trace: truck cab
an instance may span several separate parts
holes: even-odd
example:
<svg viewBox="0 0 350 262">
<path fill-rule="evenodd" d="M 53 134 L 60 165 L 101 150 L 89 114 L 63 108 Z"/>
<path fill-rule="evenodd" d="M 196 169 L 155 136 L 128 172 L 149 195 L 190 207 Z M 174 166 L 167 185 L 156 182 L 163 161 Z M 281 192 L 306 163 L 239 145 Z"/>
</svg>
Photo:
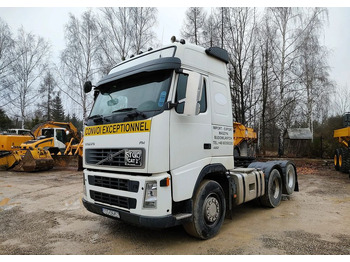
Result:
<svg viewBox="0 0 350 262">
<path fill-rule="evenodd" d="M 206 239 L 214 236 L 219 230 L 223 222 L 226 211 L 230 210 L 236 205 L 264 195 L 268 176 L 263 171 L 253 168 L 234 170 L 233 125 L 231 97 L 226 65 L 228 61 L 228 54 L 224 49 L 214 47 L 206 49 L 195 45 L 187 44 L 183 40 L 178 43 L 174 37 L 171 45 L 136 56 L 119 64 L 97 83 L 94 89 L 95 102 L 84 130 L 84 151 L 83 156 L 84 178 L 84 206 L 91 212 L 143 226 L 161 228 L 182 224 L 188 233 L 199 238 Z M 282 192 L 282 166 L 277 164 L 274 170 L 281 175 L 277 182 L 280 190 L 275 197 L 280 199 Z M 295 168 L 293 164 L 293 176 L 297 177 Z"/>
</svg>

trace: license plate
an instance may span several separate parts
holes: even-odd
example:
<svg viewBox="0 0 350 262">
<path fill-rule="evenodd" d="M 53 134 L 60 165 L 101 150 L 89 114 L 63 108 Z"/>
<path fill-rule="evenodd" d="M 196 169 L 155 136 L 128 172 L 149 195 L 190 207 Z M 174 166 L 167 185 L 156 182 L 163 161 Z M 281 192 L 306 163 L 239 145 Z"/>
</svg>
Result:
<svg viewBox="0 0 350 262">
<path fill-rule="evenodd" d="M 102 207 L 102 212 L 107 215 L 118 218 L 120 218 L 119 212 L 103 208 Z"/>
</svg>

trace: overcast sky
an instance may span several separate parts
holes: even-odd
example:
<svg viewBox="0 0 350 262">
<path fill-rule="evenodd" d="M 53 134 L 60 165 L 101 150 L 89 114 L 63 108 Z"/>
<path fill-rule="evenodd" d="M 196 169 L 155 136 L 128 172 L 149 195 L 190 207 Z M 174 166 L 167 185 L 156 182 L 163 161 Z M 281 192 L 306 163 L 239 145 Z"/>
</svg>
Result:
<svg viewBox="0 0 350 262">
<path fill-rule="evenodd" d="M 154 6 L 158 7 L 158 23 L 156 30 L 158 37 L 162 44 L 168 44 L 172 35 L 180 37 L 180 31 L 184 18 L 184 14 L 187 8 L 181 6 L 209 6 L 214 3 L 218 6 L 255 6 L 259 7 L 272 6 L 281 6 L 281 2 L 286 6 L 335 6 L 335 8 L 329 8 L 329 25 L 325 25 L 325 36 L 321 40 L 332 52 L 329 58 L 329 63 L 332 69 L 331 74 L 332 79 L 336 81 L 338 86 L 343 86 L 347 85 L 350 89 L 350 1 L 326 0 L 320 0 L 316 2 L 295 0 L 291 2 L 270 0 L 268 1 L 252 1 L 248 0 L 242 1 L 223 1 L 221 0 L 206 2 L 176 0 L 171 2 L 172 7 L 165 6 L 165 1 L 151 0 L 153 1 L 111 1 L 107 0 L 93 1 L 88 0 L 82 1 L 73 0 L 69 1 L 64 0 L 38 1 L 13 0 L 6 3 L 0 2 L 0 16 L 4 21 L 8 23 L 14 35 L 18 28 L 23 25 L 26 32 L 30 32 L 43 37 L 51 43 L 53 52 L 53 56 L 56 60 L 59 54 L 65 47 L 64 36 L 64 24 L 68 22 L 68 13 L 72 13 L 78 16 L 90 6 L 115 6 L 117 2 L 122 6 Z M 84 4 L 84 7 L 67 7 L 70 6 L 78 6 Z"/>
</svg>

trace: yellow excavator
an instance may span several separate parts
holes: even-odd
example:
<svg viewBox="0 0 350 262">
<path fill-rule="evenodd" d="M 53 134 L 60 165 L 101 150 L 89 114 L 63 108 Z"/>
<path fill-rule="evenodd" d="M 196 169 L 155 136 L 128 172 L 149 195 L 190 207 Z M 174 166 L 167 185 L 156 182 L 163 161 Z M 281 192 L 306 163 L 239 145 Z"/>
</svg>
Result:
<svg viewBox="0 0 350 262">
<path fill-rule="evenodd" d="M 253 128 L 247 127 L 240 123 L 236 122 L 234 122 L 234 155 L 237 156 L 254 156 L 254 152 L 251 148 L 251 144 L 256 141 L 257 137 L 257 135 Z"/>
<path fill-rule="evenodd" d="M 255 160 L 255 152 L 253 144 L 257 139 L 257 134 L 254 130 L 254 129 L 237 122 L 234 122 L 234 152 L 235 166 L 239 166 L 246 167 L 252 162 Z"/>
<path fill-rule="evenodd" d="M 82 145 L 82 140 L 76 128 L 72 123 L 48 121 L 34 127 L 31 136 L 7 135 L 0 135 L 0 167 L 7 169 L 11 169 L 15 171 L 23 171 L 27 172 L 44 170 L 48 170 L 56 166 L 66 166 L 73 160 L 78 160 L 78 169 L 81 169 Z"/>
<path fill-rule="evenodd" d="M 341 171 L 341 172 L 349 174 L 349 178 L 350 176 L 350 112 L 345 114 L 344 113 L 343 120 L 344 124 L 344 128 L 334 130 L 334 136 L 342 146 L 342 147 L 336 149 L 334 155 L 334 165 L 335 169 Z"/>
</svg>

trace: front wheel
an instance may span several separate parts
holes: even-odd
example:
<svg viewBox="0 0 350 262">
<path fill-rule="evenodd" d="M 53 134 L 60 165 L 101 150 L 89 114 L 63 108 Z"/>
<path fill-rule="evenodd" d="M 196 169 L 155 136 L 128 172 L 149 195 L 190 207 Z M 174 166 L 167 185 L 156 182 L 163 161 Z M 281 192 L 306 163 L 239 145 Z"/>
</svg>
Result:
<svg viewBox="0 0 350 262">
<path fill-rule="evenodd" d="M 334 166 L 337 171 L 339 171 L 339 151 L 340 150 L 336 149 L 334 155 Z"/>
<path fill-rule="evenodd" d="M 216 235 L 220 229 L 223 223 L 225 217 L 226 207 L 225 198 L 223 190 L 221 186 L 217 182 L 210 180 L 203 180 L 200 185 L 194 197 L 193 204 L 193 217 L 191 222 L 184 224 L 184 228 L 188 234 L 201 239 L 208 239 Z"/>
</svg>

